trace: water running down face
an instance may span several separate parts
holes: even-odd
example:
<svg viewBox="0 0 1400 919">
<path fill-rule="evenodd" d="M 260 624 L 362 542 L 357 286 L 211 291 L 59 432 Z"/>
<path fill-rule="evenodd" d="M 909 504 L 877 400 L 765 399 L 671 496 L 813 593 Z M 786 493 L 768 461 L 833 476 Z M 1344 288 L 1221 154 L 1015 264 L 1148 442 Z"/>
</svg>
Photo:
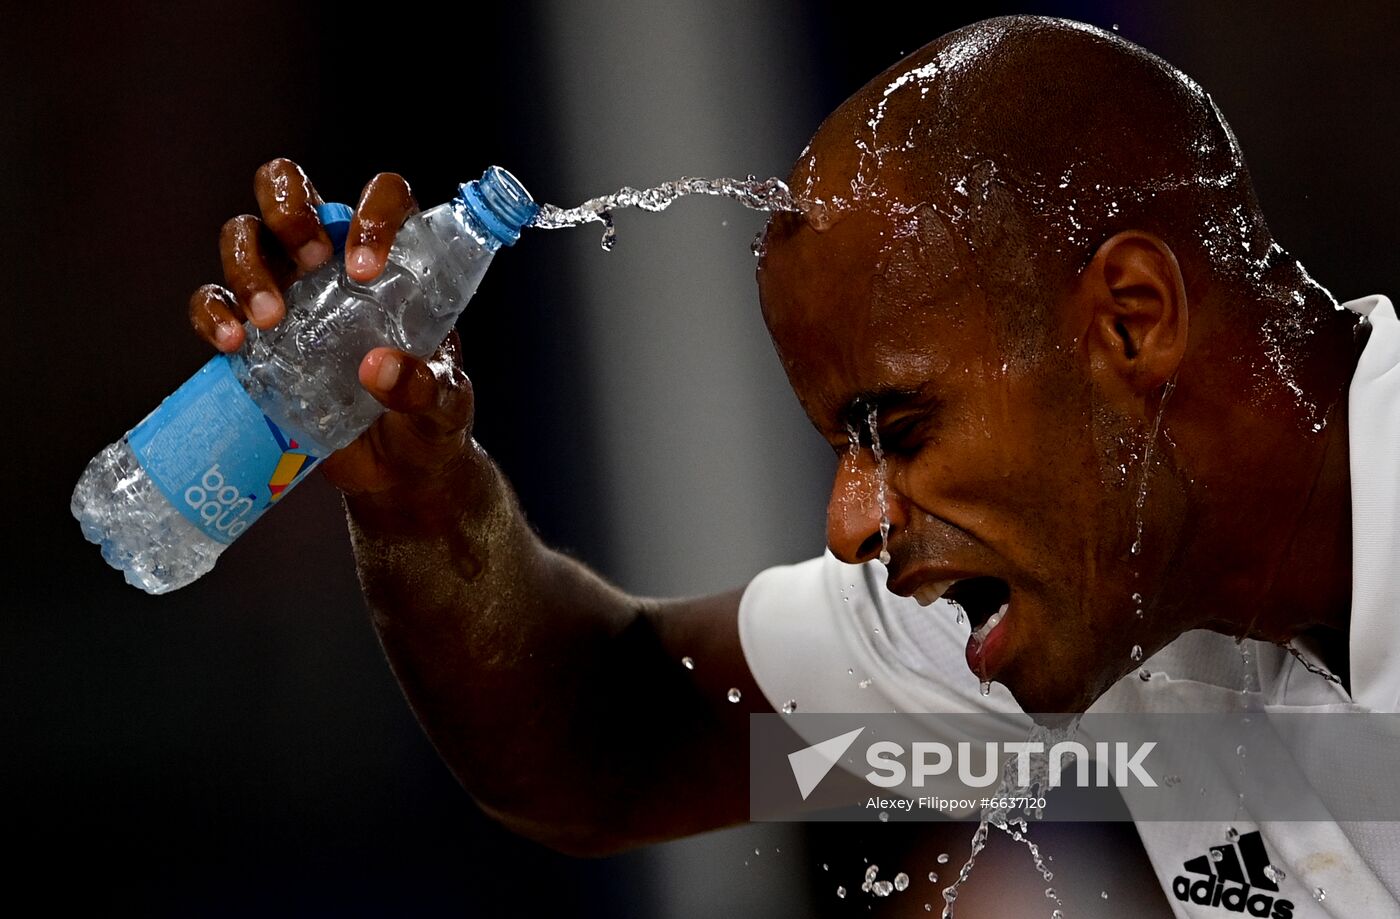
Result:
<svg viewBox="0 0 1400 919">
<path fill-rule="evenodd" d="M 1004 683 L 1029 712 L 1081 712 L 1119 678 L 1189 627 L 1222 627 L 1211 604 L 1192 604 L 1175 583 L 1192 537 L 1190 458 L 1175 444 L 1162 401 L 1184 365 L 1189 337 L 1200 338 L 1187 304 L 1216 298 L 1229 284 L 1258 282 L 1277 269 L 1283 252 L 1269 238 L 1232 136 L 1207 96 L 1175 69 L 1115 36 L 1057 20 L 1014 17 L 980 23 L 935 41 L 875 80 L 828 118 L 794 169 L 789 185 L 809 205 L 805 216 L 777 214 L 769 225 L 758 275 L 765 318 L 798 400 L 839 458 L 828 513 L 828 546 L 844 562 L 865 562 L 881 553 L 879 482 L 873 450 L 850 451 L 850 433 L 876 417 L 885 465 L 890 590 L 929 602 L 940 594 L 958 602 L 972 621 L 967 664 L 978 677 Z"/>
</svg>

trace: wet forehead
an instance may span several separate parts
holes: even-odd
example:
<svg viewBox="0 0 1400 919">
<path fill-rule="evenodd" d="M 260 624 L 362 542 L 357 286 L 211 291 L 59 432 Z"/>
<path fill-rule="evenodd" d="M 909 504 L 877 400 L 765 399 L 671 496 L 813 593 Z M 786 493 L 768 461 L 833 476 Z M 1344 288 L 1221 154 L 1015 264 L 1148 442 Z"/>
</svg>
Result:
<svg viewBox="0 0 1400 919">
<path fill-rule="evenodd" d="M 948 365 L 950 348 L 962 323 L 968 294 L 965 273 L 957 256 L 960 248 L 949 226 L 932 207 L 919 207 L 902 214 L 845 213 L 820 232 L 805 224 L 772 243 L 759 273 L 766 317 L 792 383 L 813 418 L 831 421 L 844 413 L 851 400 L 889 390 L 917 388 Z"/>
</svg>

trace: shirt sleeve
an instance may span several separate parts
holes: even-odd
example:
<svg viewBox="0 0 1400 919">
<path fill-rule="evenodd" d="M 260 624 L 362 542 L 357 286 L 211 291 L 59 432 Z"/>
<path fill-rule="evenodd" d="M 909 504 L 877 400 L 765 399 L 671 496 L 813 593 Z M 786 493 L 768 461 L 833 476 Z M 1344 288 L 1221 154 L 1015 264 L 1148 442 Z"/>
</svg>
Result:
<svg viewBox="0 0 1400 919">
<path fill-rule="evenodd" d="M 751 580 L 741 599 L 739 613 L 740 644 L 757 683 L 776 710 L 793 701 L 800 712 L 865 713 L 990 712 L 1021 715 L 1021 710 L 1006 688 L 994 684 L 985 696 L 966 664 L 964 651 L 970 630 L 951 604 L 940 601 L 927 607 L 886 591 L 884 567 L 873 562 L 863 565 L 846 565 L 829 553 L 795 565 L 770 568 Z"/>
</svg>

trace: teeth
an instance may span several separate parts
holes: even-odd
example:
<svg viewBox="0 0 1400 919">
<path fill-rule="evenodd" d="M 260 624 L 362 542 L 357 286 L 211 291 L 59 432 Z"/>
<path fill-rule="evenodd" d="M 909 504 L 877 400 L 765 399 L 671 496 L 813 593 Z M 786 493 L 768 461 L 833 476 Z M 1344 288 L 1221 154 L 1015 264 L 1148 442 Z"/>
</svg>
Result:
<svg viewBox="0 0 1400 919">
<path fill-rule="evenodd" d="M 973 633 L 979 644 L 991 633 L 1004 618 L 1010 605 L 1008 604 L 1003 604 L 996 613 L 989 617 L 987 621 Z"/>
<path fill-rule="evenodd" d="M 921 606 L 929 606 L 942 597 L 952 586 L 956 581 L 951 580 L 928 584 L 918 589 L 913 596 Z"/>
</svg>

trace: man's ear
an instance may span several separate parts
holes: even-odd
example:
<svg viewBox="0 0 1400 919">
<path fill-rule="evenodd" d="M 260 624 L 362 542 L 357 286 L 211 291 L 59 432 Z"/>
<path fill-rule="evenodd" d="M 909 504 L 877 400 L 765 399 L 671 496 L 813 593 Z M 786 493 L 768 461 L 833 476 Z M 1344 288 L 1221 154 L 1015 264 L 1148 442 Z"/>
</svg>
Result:
<svg viewBox="0 0 1400 919">
<path fill-rule="evenodd" d="M 1146 395 L 1171 379 L 1183 360 L 1188 336 L 1188 308 L 1184 281 L 1177 259 L 1168 245 L 1155 235 L 1137 229 L 1120 232 L 1102 243 L 1077 281 L 1077 296 L 1088 321 L 1085 344 L 1093 374 L 1110 376 L 1134 395 Z"/>
</svg>

